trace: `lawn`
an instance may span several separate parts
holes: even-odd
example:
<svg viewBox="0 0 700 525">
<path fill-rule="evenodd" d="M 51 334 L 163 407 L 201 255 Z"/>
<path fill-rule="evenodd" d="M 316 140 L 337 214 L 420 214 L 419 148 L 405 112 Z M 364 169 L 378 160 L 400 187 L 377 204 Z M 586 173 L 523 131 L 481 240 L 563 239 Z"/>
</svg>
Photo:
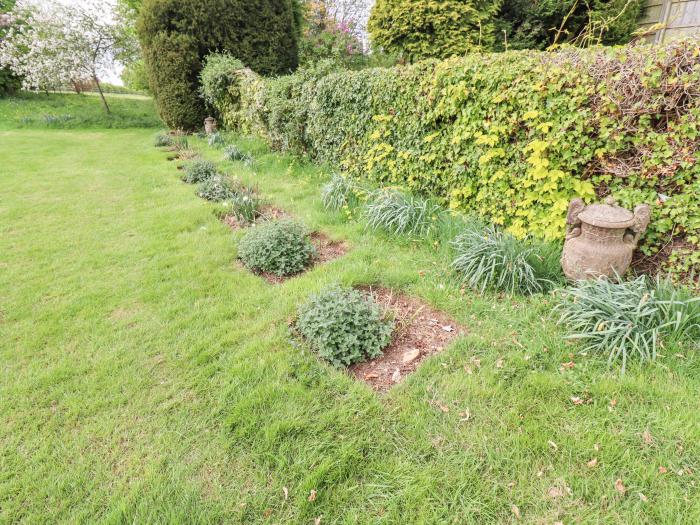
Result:
<svg viewBox="0 0 700 525">
<path fill-rule="evenodd" d="M 0 355 L 2 367 L 0 386 L 0 523 L 266 523 L 377 524 L 414 523 L 655 524 L 700 522 L 700 358 L 670 347 L 656 364 L 629 368 L 626 374 L 564 342 L 551 312 L 552 297 L 513 298 L 462 291 L 449 268 L 448 247 L 367 232 L 363 222 L 323 211 L 318 194 L 328 170 L 270 152 L 257 140 L 236 137 L 237 144 L 257 157 L 254 170 L 238 162 L 221 162 L 221 152 L 190 139 L 224 169 L 256 187 L 271 202 L 351 248 L 346 255 L 280 284 L 272 284 L 236 265 L 236 245 L 243 232 L 233 232 L 216 218 L 215 206 L 196 198 L 193 187 L 181 183 L 176 165 L 152 145 L 152 129 L 105 129 L 96 123 L 86 130 L 18 129 L 17 115 L 36 113 L 16 100 L 0 101 Z M 468 332 L 385 395 L 322 363 L 289 333 L 288 322 L 308 295 L 333 282 L 382 285 L 422 299 L 456 319 Z"/>
</svg>

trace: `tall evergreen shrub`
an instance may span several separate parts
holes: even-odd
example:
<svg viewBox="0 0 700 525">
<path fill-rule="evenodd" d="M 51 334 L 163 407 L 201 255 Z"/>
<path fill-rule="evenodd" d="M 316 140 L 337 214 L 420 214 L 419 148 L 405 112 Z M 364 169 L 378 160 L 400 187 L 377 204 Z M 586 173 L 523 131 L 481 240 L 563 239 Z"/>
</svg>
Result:
<svg viewBox="0 0 700 525">
<path fill-rule="evenodd" d="M 297 0 L 145 0 L 139 12 L 138 31 L 151 86 L 161 117 L 170 128 L 193 129 L 200 126 L 205 114 L 204 102 L 199 95 L 198 81 L 204 57 L 215 51 L 224 51 L 239 59 L 259 74 L 272 75 L 288 73 L 296 68 L 298 31 Z"/>
</svg>

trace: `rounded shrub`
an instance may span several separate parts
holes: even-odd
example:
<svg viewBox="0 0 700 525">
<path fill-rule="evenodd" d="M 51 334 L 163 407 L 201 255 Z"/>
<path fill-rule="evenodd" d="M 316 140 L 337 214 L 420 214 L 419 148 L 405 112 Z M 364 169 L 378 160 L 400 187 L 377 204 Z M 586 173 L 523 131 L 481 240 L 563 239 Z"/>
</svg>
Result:
<svg viewBox="0 0 700 525">
<path fill-rule="evenodd" d="M 296 328 L 309 344 L 321 357 L 337 367 L 347 366 L 380 356 L 391 340 L 393 321 L 389 319 L 376 302 L 354 289 L 334 286 L 312 296 L 308 302 L 299 308 Z"/>
<path fill-rule="evenodd" d="M 238 189 L 236 183 L 229 178 L 219 174 L 216 174 L 200 182 L 197 191 L 197 195 L 204 199 L 214 202 L 220 202 L 232 199 L 236 196 Z"/>
<path fill-rule="evenodd" d="M 206 160 L 195 160 L 185 165 L 184 172 L 182 179 L 184 182 L 192 184 L 196 183 L 200 183 L 216 175 L 217 171 L 215 164 L 213 162 Z"/>
<path fill-rule="evenodd" d="M 151 87 L 161 116 L 168 126 L 175 129 L 194 129 L 201 127 L 205 113 L 205 100 L 200 96 L 199 79 L 204 57 L 212 50 L 220 50 L 238 58 L 256 72 L 264 75 L 287 73 L 296 68 L 298 51 L 298 15 L 299 3 L 295 0 L 145 0 L 139 11 L 137 28 Z"/>
<path fill-rule="evenodd" d="M 168 147 L 173 146 L 174 142 L 172 136 L 165 133 L 160 133 L 155 136 L 154 141 L 154 147 Z"/>
<path fill-rule="evenodd" d="M 300 272 L 309 266 L 316 254 L 316 250 L 310 241 L 308 233 L 304 227 L 293 221 L 286 220 L 266 223 L 252 229 L 243 238 L 239 245 L 238 256 L 245 266 L 254 271 L 269 273 L 278 276 L 289 276 Z"/>
</svg>

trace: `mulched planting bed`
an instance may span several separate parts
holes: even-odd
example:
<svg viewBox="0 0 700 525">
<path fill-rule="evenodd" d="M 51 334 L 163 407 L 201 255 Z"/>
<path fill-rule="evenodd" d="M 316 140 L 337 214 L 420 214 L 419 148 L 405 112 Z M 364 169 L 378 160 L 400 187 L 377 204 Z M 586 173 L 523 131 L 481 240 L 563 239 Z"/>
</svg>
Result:
<svg viewBox="0 0 700 525">
<path fill-rule="evenodd" d="M 303 272 L 297 274 L 286 276 L 279 276 L 264 272 L 252 272 L 273 284 L 279 284 L 304 273 L 317 265 L 326 263 L 341 257 L 349 250 L 348 244 L 343 241 L 336 241 L 329 238 L 324 234 L 319 232 L 314 232 L 310 234 L 311 241 L 317 251 L 317 255 L 310 266 Z M 247 270 L 247 268 L 238 260 L 238 266 Z"/>
<path fill-rule="evenodd" d="M 450 342 L 466 332 L 457 323 L 446 315 L 416 298 L 396 293 L 389 289 L 378 287 L 361 287 L 360 289 L 373 296 L 382 307 L 393 312 L 396 324 L 392 341 L 379 358 L 349 366 L 349 372 L 358 379 L 364 381 L 378 391 L 385 392 L 400 382 L 409 374 L 415 371 L 423 360 L 444 350 Z"/>
<path fill-rule="evenodd" d="M 273 206 L 265 206 L 262 211 L 262 214 L 258 221 L 264 221 L 285 219 L 292 217 L 288 213 L 281 209 Z M 221 218 L 222 222 L 234 231 L 250 227 L 251 223 L 242 222 L 232 215 L 228 215 Z"/>
</svg>

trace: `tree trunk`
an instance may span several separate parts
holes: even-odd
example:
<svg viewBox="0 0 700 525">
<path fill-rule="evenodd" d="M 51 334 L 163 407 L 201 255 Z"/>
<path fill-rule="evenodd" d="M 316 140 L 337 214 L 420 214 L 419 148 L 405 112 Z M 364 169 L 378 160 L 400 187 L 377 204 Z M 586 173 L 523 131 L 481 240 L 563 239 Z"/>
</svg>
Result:
<svg viewBox="0 0 700 525">
<path fill-rule="evenodd" d="M 105 110 L 107 114 L 111 114 L 111 112 L 106 100 L 106 99 L 102 90 L 98 79 L 96 75 L 94 75 L 93 78 L 95 82 Z"/>
</svg>

